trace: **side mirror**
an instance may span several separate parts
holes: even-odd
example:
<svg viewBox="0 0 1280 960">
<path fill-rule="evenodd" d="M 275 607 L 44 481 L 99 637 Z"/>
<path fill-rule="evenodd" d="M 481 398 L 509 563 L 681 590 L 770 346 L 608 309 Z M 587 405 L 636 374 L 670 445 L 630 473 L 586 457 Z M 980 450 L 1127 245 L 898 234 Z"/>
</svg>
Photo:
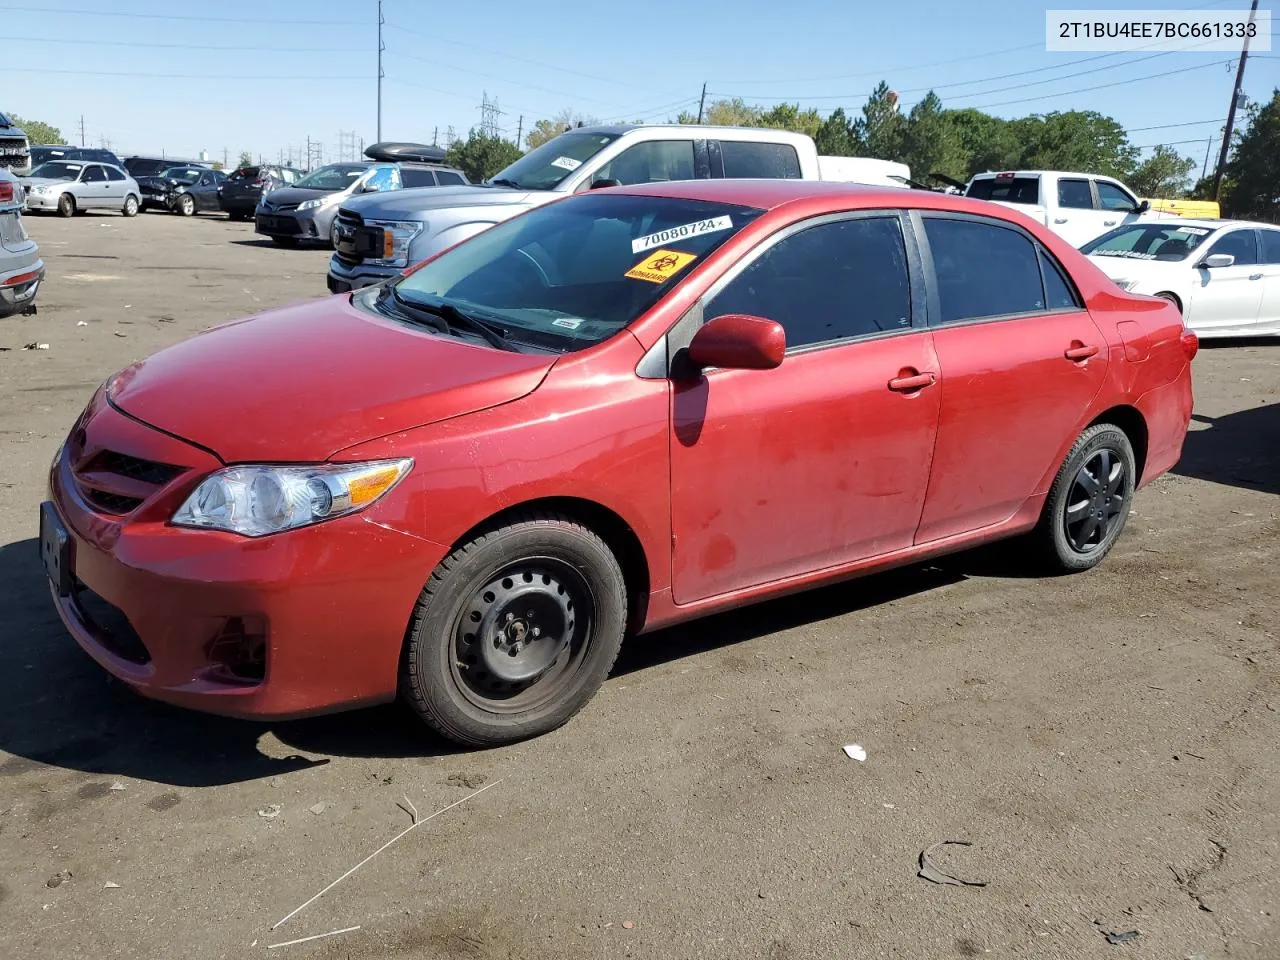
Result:
<svg viewBox="0 0 1280 960">
<path fill-rule="evenodd" d="M 621 181 L 610 178 L 600 178 L 591 182 L 590 189 L 604 188 L 622 186 Z"/>
<path fill-rule="evenodd" d="M 1219 268 L 1232 266 L 1235 261 L 1234 255 L 1228 254 L 1210 254 L 1203 262 L 1203 266 L 1209 268 Z"/>
<path fill-rule="evenodd" d="M 694 336 L 688 348 L 688 359 L 700 370 L 710 367 L 759 370 L 776 368 L 783 362 L 786 346 L 785 330 L 776 321 L 749 315 L 726 314 L 716 317 L 702 326 Z"/>
<path fill-rule="evenodd" d="M 1142 199 L 1135 209 L 1134 212 L 1138 214 L 1147 213 L 1151 208 L 1150 200 Z"/>
</svg>

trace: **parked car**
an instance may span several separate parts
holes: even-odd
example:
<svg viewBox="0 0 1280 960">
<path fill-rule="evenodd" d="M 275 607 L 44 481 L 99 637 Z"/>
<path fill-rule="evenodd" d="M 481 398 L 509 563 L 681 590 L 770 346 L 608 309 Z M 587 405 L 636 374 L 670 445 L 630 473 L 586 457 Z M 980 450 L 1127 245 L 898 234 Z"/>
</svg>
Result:
<svg viewBox="0 0 1280 960">
<path fill-rule="evenodd" d="M 276 165 L 253 165 L 239 168 L 232 173 L 219 192 L 219 204 L 232 220 L 245 220 L 252 219 L 262 197 L 273 190 L 292 185 L 304 176 L 302 172 L 291 167 Z"/>
<path fill-rule="evenodd" d="M 802 134 L 770 129 L 687 125 L 610 125 L 575 128 L 527 153 L 483 184 L 430 190 L 406 190 L 395 195 L 355 196 L 342 203 L 334 253 L 326 279 L 330 292 L 344 292 L 392 278 L 409 265 L 533 207 L 594 188 L 689 179 L 749 178 L 829 180 L 884 185 L 886 176 L 910 176 L 908 165 L 872 159 L 850 162 L 848 158 L 820 157 L 814 140 Z"/>
<path fill-rule="evenodd" d="M 21 176 L 30 170 L 30 147 L 27 135 L 24 130 L 17 126 L 4 114 L 0 112 L 0 169 Z"/>
<path fill-rule="evenodd" d="M 141 183 L 143 178 L 159 176 L 166 170 L 176 167 L 198 167 L 204 169 L 211 169 L 211 164 L 200 161 L 184 160 L 180 158 L 163 158 L 136 156 L 125 157 L 122 164 L 124 170 Z"/>
<path fill-rule="evenodd" d="M 1080 250 L 1125 291 L 1156 296 L 1173 302 L 1181 312 L 1185 324 L 1202 338 L 1265 335 L 1280 335 L 1280 226 L 1234 220 L 1178 220 L 1120 226 L 1084 245 Z"/>
<path fill-rule="evenodd" d="M 57 211 L 61 216 L 70 217 L 79 211 L 111 209 L 118 210 L 126 217 L 134 217 L 140 209 L 141 190 L 137 182 L 119 167 L 111 164 L 62 161 L 49 161 L 32 170 L 32 175 L 23 181 L 27 191 L 27 208 L 33 211 Z"/>
<path fill-rule="evenodd" d="M 965 196 L 1009 206 L 1048 226 L 1077 247 L 1118 225 L 1135 222 L 1168 219 L 1168 215 L 1153 211 L 1148 201 L 1139 199 L 1134 192 L 1118 180 L 1094 174 L 1023 170 L 979 174 L 970 179 L 965 192 Z"/>
<path fill-rule="evenodd" d="M 198 335 L 123 369 L 95 392 L 56 456 L 40 521 L 42 552 L 57 611 L 81 647 L 139 693 L 188 707 L 249 718 L 293 716 L 404 698 L 430 727 L 465 745 L 502 744 L 555 729 L 586 704 L 611 669 L 625 635 L 1018 534 L 1053 571 L 1084 571 L 1102 561 L 1123 531 L 1135 493 L 1178 461 L 1192 409 L 1191 361 L 1198 344 L 1171 303 L 1125 293 L 1055 233 L 995 205 L 924 191 L 805 182 L 712 180 L 598 190 L 532 209 L 461 243 L 382 286 L 278 309 Z"/>
<path fill-rule="evenodd" d="M 45 275 L 45 267 L 36 244 L 25 231 L 21 214 L 24 198 L 24 190 L 19 180 L 8 171 L 0 167 L 0 319 L 18 314 L 35 312 L 36 294 Z"/>
<path fill-rule="evenodd" d="M 110 164 L 124 169 L 122 162 L 112 151 L 100 148 L 77 147 L 69 145 L 52 145 L 42 144 L 32 146 L 30 150 L 31 170 L 44 163 L 57 160 L 85 162 L 98 162 Z"/>
<path fill-rule="evenodd" d="M 256 232 L 268 236 L 280 246 L 294 246 L 300 241 L 321 241 L 333 246 L 338 242 L 337 211 L 344 201 L 354 196 L 387 192 L 416 187 L 433 187 L 442 183 L 467 184 L 467 179 L 462 172 L 443 164 L 428 162 L 352 162 L 331 164 L 312 172 L 292 186 L 264 196 L 256 212 Z"/>
<path fill-rule="evenodd" d="M 219 171 L 197 166 L 176 166 L 167 169 L 155 177 L 145 177 L 139 180 L 143 209 L 161 209 L 187 216 L 200 212 L 215 212 L 220 210 L 218 190 L 228 181 L 226 175 Z"/>
</svg>

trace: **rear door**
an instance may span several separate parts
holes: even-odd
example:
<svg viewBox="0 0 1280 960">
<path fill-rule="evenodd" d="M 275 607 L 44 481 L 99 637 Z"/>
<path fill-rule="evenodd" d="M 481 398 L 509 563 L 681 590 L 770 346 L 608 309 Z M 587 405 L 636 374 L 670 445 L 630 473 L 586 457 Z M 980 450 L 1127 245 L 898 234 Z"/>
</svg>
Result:
<svg viewBox="0 0 1280 960">
<path fill-rule="evenodd" d="M 1061 266 L 1026 232 L 1012 224 L 972 215 L 928 213 L 916 217 L 929 278 L 929 317 L 940 370 L 941 404 L 937 445 L 916 543 L 937 542 L 1009 520 L 1058 466 L 1062 448 L 1074 437 L 1106 378 L 1108 345 Z"/>
<path fill-rule="evenodd" d="M 1197 331 L 1219 336 L 1247 334 L 1257 323 L 1262 307 L 1265 288 L 1265 272 L 1259 261 L 1257 231 L 1251 228 L 1241 228 L 1228 231 L 1213 241 L 1211 246 L 1198 248 L 1196 275 L 1186 315 L 1186 325 Z M 1236 258 L 1231 266 L 1211 268 L 1203 265 L 1208 256 L 1226 253 Z"/>
</svg>

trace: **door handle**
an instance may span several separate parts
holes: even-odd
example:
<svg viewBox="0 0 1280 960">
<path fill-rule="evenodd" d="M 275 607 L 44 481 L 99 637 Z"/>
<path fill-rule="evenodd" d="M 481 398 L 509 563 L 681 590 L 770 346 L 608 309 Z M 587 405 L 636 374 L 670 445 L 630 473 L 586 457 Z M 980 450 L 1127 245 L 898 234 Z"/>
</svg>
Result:
<svg viewBox="0 0 1280 960">
<path fill-rule="evenodd" d="M 904 368 L 897 377 L 889 380 L 887 385 L 890 390 L 904 393 L 917 391 L 934 384 L 936 379 L 933 373 L 919 373 L 910 368 Z"/>
<path fill-rule="evenodd" d="M 1264 278 L 1262 273 L 1256 273 L 1251 275 L 1247 278 L 1252 281 L 1257 280 Z"/>
<path fill-rule="evenodd" d="M 1054 219 L 1054 224 L 1063 224 L 1069 221 L 1064 217 L 1062 218 L 1058 218 Z"/>
<path fill-rule="evenodd" d="M 1095 345 L 1085 345 L 1079 341 L 1073 341 L 1072 345 L 1063 352 L 1066 359 L 1074 361 L 1084 361 L 1096 355 L 1099 351 L 1099 347 Z"/>
</svg>

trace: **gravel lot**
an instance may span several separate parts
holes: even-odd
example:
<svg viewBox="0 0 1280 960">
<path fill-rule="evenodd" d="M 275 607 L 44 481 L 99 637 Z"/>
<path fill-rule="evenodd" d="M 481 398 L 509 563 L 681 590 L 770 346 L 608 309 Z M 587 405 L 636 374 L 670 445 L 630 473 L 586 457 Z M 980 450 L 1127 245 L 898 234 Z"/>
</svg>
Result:
<svg viewBox="0 0 1280 960">
<path fill-rule="evenodd" d="M 251 957 L 280 942 L 359 925 L 359 930 L 282 949 L 271 957 L 606 958 L 997 957 L 1276 958 L 1280 949 L 1280 656 L 1280 344 L 1207 346 L 1196 361 L 1197 414 L 1181 466 L 1141 494 L 1121 544 L 1099 571 L 1067 579 L 1028 579 L 1010 550 L 982 551 L 750 609 L 634 641 L 597 699 L 565 729 L 530 743 L 483 753 L 455 753 L 428 739 L 395 707 L 267 727 L 211 718 L 145 702 L 110 680 L 67 637 L 52 610 L 37 557 L 37 511 L 50 458 L 91 391 L 113 371 L 206 326 L 324 292 L 325 251 L 276 249 L 243 224 L 151 214 L 28 219 L 50 269 L 37 316 L 0 322 L 0 956 L 18 958 Z M 405 797 L 425 816 L 488 784 L 491 788 L 414 830 L 274 932 L 267 928 L 409 825 Z M 943 839 L 973 843 L 938 851 L 938 864 L 987 887 L 934 885 L 916 876 L 920 850 Z M 1141 934 L 1124 946 L 1109 946 L 1103 931 Z M 865 764 L 841 753 L 850 741 L 867 748 Z"/>
</svg>

